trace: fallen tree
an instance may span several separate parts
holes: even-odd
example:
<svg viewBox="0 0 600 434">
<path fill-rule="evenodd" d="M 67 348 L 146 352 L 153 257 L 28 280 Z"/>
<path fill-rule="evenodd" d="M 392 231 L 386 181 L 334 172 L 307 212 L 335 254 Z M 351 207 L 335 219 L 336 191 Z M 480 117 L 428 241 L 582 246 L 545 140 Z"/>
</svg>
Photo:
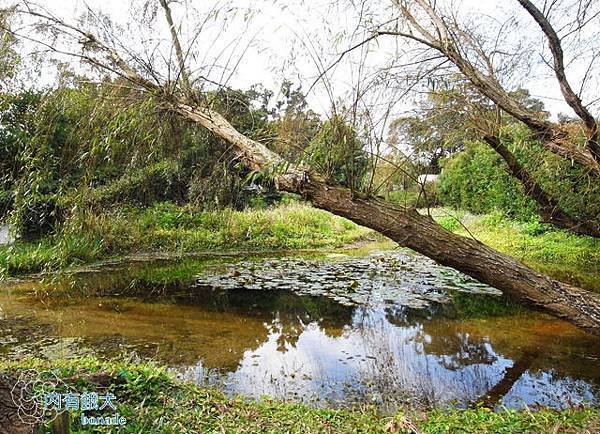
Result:
<svg viewBox="0 0 600 434">
<path fill-rule="evenodd" d="M 451 233 L 438 224 L 429 215 L 423 215 L 412 209 L 396 206 L 373 197 L 364 197 L 346 188 L 330 184 L 318 174 L 306 168 L 292 165 L 260 143 L 240 133 L 220 114 L 212 109 L 189 85 L 190 80 L 184 64 L 186 56 L 182 51 L 173 24 L 169 21 L 180 71 L 178 82 L 159 83 L 153 73 L 154 82 L 145 77 L 126 62 L 117 51 L 92 34 L 55 17 L 28 9 L 25 13 L 41 18 L 56 29 L 64 29 L 77 34 L 84 49 L 83 54 L 69 53 L 95 66 L 127 80 L 130 86 L 151 93 L 162 101 L 164 108 L 174 111 L 188 120 L 202 126 L 234 147 L 241 163 L 253 171 L 269 173 L 278 189 L 300 194 L 315 206 L 382 233 L 402 246 L 410 248 L 444 265 L 452 267 L 482 282 L 498 288 L 506 295 L 522 303 L 568 321 L 588 332 L 600 336 L 600 294 L 593 293 L 553 279 L 528 267 L 514 258 L 496 251 L 476 240 Z M 161 5 L 170 16 L 168 2 L 161 0 Z"/>
<path fill-rule="evenodd" d="M 375 198 L 362 198 L 355 195 L 348 189 L 330 185 L 317 174 L 295 167 L 289 167 L 283 159 L 261 144 L 239 133 L 219 114 L 203 107 L 193 107 L 184 103 L 176 103 L 174 109 L 191 121 L 201 125 L 236 147 L 241 161 L 249 168 L 256 171 L 273 170 L 278 167 L 288 167 L 281 173 L 277 173 L 272 177 L 278 189 L 300 194 L 315 206 L 382 233 L 402 246 L 410 248 L 442 264 L 456 269 L 480 281 L 500 289 L 506 295 L 524 304 L 547 312 L 557 317 L 564 319 L 593 334 L 600 335 L 600 295 L 553 279 L 528 267 L 514 258 L 496 251 L 476 240 L 451 233 L 435 222 L 430 216 L 421 214 L 415 210 L 397 206 Z"/>
</svg>

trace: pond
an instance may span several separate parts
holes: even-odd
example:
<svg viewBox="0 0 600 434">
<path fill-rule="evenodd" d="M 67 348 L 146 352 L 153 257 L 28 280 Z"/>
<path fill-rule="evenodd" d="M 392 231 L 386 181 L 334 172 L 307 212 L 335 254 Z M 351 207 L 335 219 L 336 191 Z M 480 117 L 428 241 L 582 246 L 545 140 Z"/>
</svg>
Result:
<svg viewBox="0 0 600 434">
<path fill-rule="evenodd" d="M 337 408 L 371 402 L 387 413 L 405 405 L 428 407 L 453 405 L 465 407 L 482 400 L 488 405 L 514 407 L 545 405 L 558 408 L 599 403 L 600 394 L 600 339 L 587 335 L 566 322 L 510 304 L 495 290 L 407 250 L 362 250 L 324 254 L 276 255 L 261 257 L 230 257 L 110 264 L 69 275 L 52 276 L 41 281 L 10 282 L 0 286 L 0 350 L 4 357 L 18 358 L 33 355 L 51 358 L 90 354 L 105 358 L 153 359 L 174 369 L 181 378 L 223 389 L 229 394 L 259 398 L 265 396 Z"/>
</svg>

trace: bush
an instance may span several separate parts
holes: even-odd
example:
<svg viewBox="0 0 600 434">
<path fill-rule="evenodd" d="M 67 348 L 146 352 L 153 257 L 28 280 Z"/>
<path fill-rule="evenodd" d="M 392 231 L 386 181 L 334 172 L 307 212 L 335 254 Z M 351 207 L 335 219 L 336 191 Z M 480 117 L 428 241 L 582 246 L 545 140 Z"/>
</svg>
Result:
<svg viewBox="0 0 600 434">
<path fill-rule="evenodd" d="M 324 122 L 319 130 L 306 149 L 309 164 L 314 167 L 331 182 L 351 188 L 360 190 L 368 167 L 368 155 L 364 149 L 364 145 L 360 140 L 355 129 L 339 116 L 335 116 Z"/>
<path fill-rule="evenodd" d="M 30 197 L 26 206 L 21 209 L 20 220 L 20 234 L 23 238 L 32 239 L 49 232 L 54 228 L 60 213 L 60 208 L 56 201 L 55 195 L 45 195 L 38 197 Z"/>
<path fill-rule="evenodd" d="M 410 188 L 406 190 L 398 190 L 390 192 L 387 195 L 389 200 L 402 206 L 414 208 L 427 208 L 441 205 L 437 191 L 438 189 L 436 183 L 428 182 L 423 185 Z"/>
<path fill-rule="evenodd" d="M 444 162 L 438 189 L 439 197 L 443 205 L 467 210 L 479 214 L 499 211 L 510 217 L 529 222 L 539 220 L 537 213 L 537 203 L 524 194 L 521 183 L 509 174 L 504 160 L 486 144 L 479 142 L 466 143 L 465 149 Z M 503 128 L 502 139 L 523 166 L 543 189 L 558 203 L 561 209 L 575 218 L 580 220 L 597 219 L 600 214 L 600 186 L 587 171 L 576 165 L 545 150 L 535 141 L 531 139 L 530 134 L 524 127 L 512 125 Z"/>
<path fill-rule="evenodd" d="M 504 161 L 496 152 L 483 143 L 475 142 L 467 145 L 465 150 L 455 155 L 444 163 L 438 186 L 438 196 L 441 203 L 452 208 L 463 209 L 478 214 L 482 214 L 500 210 L 509 216 L 521 219 L 530 219 L 535 213 L 536 206 L 534 202 L 523 194 L 519 181 L 512 177 L 506 170 Z"/>
<path fill-rule="evenodd" d="M 174 162 L 166 160 L 131 172 L 104 186 L 94 189 L 89 193 L 87 203 L 93 207 L 104 207 L 110 205 L 128 203 L 145 206 L 161 200 L 183 198 L 184 187 L 179 180 L 179 166 Z"/>
<path fill-rule="evenodd" d="M 0 189 L 0 221 L 2 221 L 4 217 L 8 214 L 12 207 L 13 203 L 13 192 Z"/>
</svg>

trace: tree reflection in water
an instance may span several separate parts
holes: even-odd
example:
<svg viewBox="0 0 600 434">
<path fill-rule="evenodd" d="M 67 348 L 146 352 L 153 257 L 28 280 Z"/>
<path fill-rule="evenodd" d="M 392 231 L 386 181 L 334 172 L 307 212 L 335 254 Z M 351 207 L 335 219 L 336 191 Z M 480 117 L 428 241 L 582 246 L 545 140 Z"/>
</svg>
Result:
<svg viewBox="0 0 600 434">
<path fill-rule="evenodd" d="M 504 395 L 510 394 L 510 401 L 503 402 L 513 407 L 543 403 L 555 407 L 596 401 L 598 376 L 592 372 L 589 379 L 570 378 L 568 371 L 558 376 L 551 366 L 558 361 L 542 355 L 542 360 L 531 372 L 532 358 L 509 354 L 494 346 L 494 335 L 480 334 L 473 325 L 457 320 L 432 321 L 419 314 L 415 320 L 411 311 L 404 308 L 377 308 L 357 307 L 348 309 L 352 317 L 343 325 L 315 307 L 310 313 L 272 311 L 272 321 L 265 323 L 266 338 L 257 348 L 246 350 L 236 369 L 211 377 L 211 383 L 220 382 L 227 391 L 254 397 L 268 396 L 316 403 L 323 402 L 335 405 L 347 405 L 360 402 L 376 403 L 385 411 L 392 411 L 400 405 L 410 404 L 425 407 L 451 404 L 466 406 L 486 396 L 485 405 L 501 403 Z M 201 361 L 197 366 L 183 370 L 184 376 L 203 383 L 206 372 Z M 532 394 L 530 389 L 535 382 L 536 393 Z M 570 357 L 567 350 L 562 356 Z M 511 357 L 517 357 L 515 364 Z"/>
<path fill-rule="evenodd" d="M 478 400 L 489 406 L 501 404 L 513 407 L 540 404 L 557 407 L 598 402 L 600 378 L 600 346 L 597 338 L 584 334 L 563 321 L 519 309 L 494 296 L 445 290 L 442 298 L 453 303 L 430 302 L 425 309 L 383 302 L 388 296 L 375 297 L 372 305 L 350 306 L 338 303 L 334 297 L 303 295 L 291 291 L 299 278 L 287 280 L 282 264 L 277 289 L 261 290 L 239 287 L 231 288 L 190 286 L 186 279 L 156 287 L 149 284 L 150 279 L 117 273 L 89 274 L 75 283 L 87 296 L 52 297 L 47 300 L 22 295 L 36 289 L 34 283 L 22 283 L 0 292 L 0 304 L 5 315 L 0 327 L 5 340 L 0 349 L 8 358 L 30 353 L 53 358 L 57 349 L 66 354 L 91 353 L 106 357 L 118 357 L 124 352 L 152 358 L 176 368 L 185 377 L 203 384 L 218 384 L 230 393 L 256 397 L 267 396 L 340 406 L 361 402 L 377 403 L 385 411 L 407 404 L 425 407 L 453 404 L 467 406 Z M 346 292 L 350 281 L 368 270 L 360 285 L 365 294 L 380 291 L 385 286 L 378 280 L 390 264 L 376 256 L 338 275 L 336 267 L 348 268 L 351 262 L 341 262 L 318 275 Z M 115 296 L 132 287 L 152 297 L 126 298 Z M 397 263 L 392 281 L 401 280 L 410 271 Z M 305 260 L 295 272 L 309 273 L 316 265 Z M 418 272 L 404 284 L 422 288 Z M 435 288 L 436 278 L 434 272 L 425 283 Z M 260 266 L 255 264 L 253 277 L 260 274 Z"/>
</svg>

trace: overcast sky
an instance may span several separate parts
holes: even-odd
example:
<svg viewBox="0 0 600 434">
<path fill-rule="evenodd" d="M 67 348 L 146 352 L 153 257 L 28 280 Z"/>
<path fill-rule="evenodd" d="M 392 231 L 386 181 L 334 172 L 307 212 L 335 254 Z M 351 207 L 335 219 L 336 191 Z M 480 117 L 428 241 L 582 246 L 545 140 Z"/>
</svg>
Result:
<svg viewBox="0 0 600 434">
<path fill-rule="evenodd" d="M 350 1 L 290 0 L 186 0 L 172 5 L 176 21 L 182 23 L 183 40 L 187 43 L 197 26 L 211 10 L 219 10 L 206 24 L 200 36 L 194 40 L 194 61 L 198 67 L 217 63 L 216 67 L 199 71 L 204 75 L 235 88 L 246 88 L 258 82 L 275 91 L 285 77 L 303 84 L 304 90 L 308 89 L 323 68 L 332 63 L 342 51 L 361 38 L 361 34 L 355 34 L 359 11 L 349 6 Z M 140 46 L 145 41 L 163 39 L 167 48 L 169 39 L 168 29 L 160 15 L 150 35 L 130 23 L 140 17 L 140 9 L 131 9 L 131 4 L 139 6 L 140 2 L 130 2 L 119 0 L 48 0 L 38 2 L 60 16 L 72 20 L 79 18 L 88 7 L 104 13 L 123 26 L 121 42 L 133 46 Z M 387 40 L 371 46 L 369 52 L 355 52 L 328 74 L 331 88 L 329 94 L 321 83 L 308 95 L 312 108 L 324 114 L 330 107 L 330 98 L 343 98 L 358 79 L 356 64 L 359 60 L 366 59 L 367 67 L 374 69 L 384 64 L 397 53 L 397 42 Z M 522 14 L 515 0 L 446 0 L 465 13 L 504 19 L 512 14 L 520 16 L 520 25 L 512 38 L 529 38 L 530 42 L 538 41 L 541 52 L 544 44 L 540 31 L 529 17 Z M 532 68 L 515 73 L 514 82 L 528 88 L 533 95 L 543 100 L 547 108 L 555 115 L 559 112 L 572 113 L 564 102 L 549 67 L 533 61 Z M 568 69 L 569 77 L 576 86 L 586 69 L 574 61 Z M 372 0 L 368 5 L 384 12 L 389 0 Z M 400 110 L 410 110 L 412 101 L 407 98 Z M 0 4 L 13 3 L 7 0 L 0 0 Z M 184 6 L 188 2 L 193 10 Z M 42 81 L 49 79 L 47 74 Z"/>
</svg>

